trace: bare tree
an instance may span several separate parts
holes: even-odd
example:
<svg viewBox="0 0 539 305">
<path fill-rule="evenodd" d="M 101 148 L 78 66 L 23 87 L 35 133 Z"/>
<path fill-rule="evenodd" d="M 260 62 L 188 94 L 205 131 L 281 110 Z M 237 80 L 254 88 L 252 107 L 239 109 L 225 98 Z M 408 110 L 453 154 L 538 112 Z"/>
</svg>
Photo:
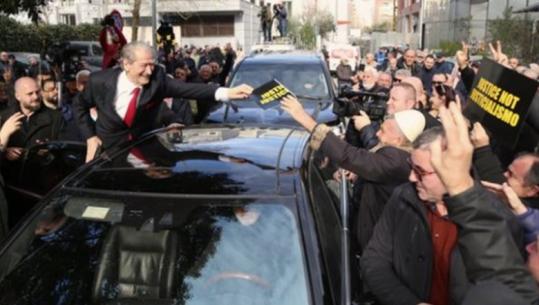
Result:
<svg viewBox="0 0 539 305">
<path fill-rule="evenodd" d="M 137 41 L 138 39 L 138 30 L 140 19 L 140 14 L 141 0 L 134 0 L 134 2 L 132 14 L 132 32 L 131 41 Z"/>
</svg>

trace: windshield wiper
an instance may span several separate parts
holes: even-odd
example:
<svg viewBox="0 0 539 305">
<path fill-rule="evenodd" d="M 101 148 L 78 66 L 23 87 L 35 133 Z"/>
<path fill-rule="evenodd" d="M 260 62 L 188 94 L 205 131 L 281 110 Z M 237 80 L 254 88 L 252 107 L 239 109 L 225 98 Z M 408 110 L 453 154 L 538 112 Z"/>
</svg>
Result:
<svg viewBox="0 0 539 305">
<path fill-rule="evenodd" d="M 223 102 L 225 105 L 226 103 L 226 109 L 225 107 L 223 122 L 227 122 L 226 121 L 228 117 L 229 108 L 232 108 L 234 112 L 234 113 L 238 113 L 239 107 L 231 101 Z"/>
</svg>

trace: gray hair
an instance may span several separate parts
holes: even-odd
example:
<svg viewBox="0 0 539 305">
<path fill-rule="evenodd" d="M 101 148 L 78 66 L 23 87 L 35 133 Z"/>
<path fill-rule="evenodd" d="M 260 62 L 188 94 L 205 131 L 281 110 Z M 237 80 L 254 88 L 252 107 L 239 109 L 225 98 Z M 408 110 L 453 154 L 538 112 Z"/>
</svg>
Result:
<svg viewBox="0 0 539 305">
<path fill-rule="evenodd" d="M 88 70 L 84 69 L 82 70 L 81 70 L 77 73 L 75 77 L 76 81 L 79 81 L 81 77 L 85 76 L 89 76 L 91 72 Z"/>
<path fill-rule="evenodd" d="M 539 160 L 535 160 L 528 173 L 525 178 L 525 182 L 529 185 L 539 185 Z"/>
<path fill-rule="evenodd" d="M 136 51 L 143 49 L 151 52 L 154 59 L 156 58 L 156 52 L 154 48 L 145 42 L 138 41 L 134 41 L 127 44 L 122 48 L 121 55 L 121 59 L 126 60 L 130 62 L 134 62 L 136 58 Z"/>
<path fill-rule="evenodd" d="M 537 153 L 532 153 L 527 152 L 519 154 L 518 154 L 516 158 L 515 159 L 527 158 L 531 158 L 533 163 L 532 164 L 528 172 L 525 174 L 524 179 L 525 184 L 529 186 L 538 185 L 539 185 L 539 154 Z"/>
<path fill-rule="evenodd" d="M 413 149 L 417 149 L 424 150 L 428 148 L 428 146 L 441 136 L 443 138 L 445 138 L 445 132 L 442 126 L 435 126 L 424 131 L 413 141 L 412 145 Z"/>
<path fill-rule="evenodd" d="M 395 72 L 395 77 L 411 77 L 412 75 L 410 71 L 405 69 L 400 69 Z"/>
</svg>

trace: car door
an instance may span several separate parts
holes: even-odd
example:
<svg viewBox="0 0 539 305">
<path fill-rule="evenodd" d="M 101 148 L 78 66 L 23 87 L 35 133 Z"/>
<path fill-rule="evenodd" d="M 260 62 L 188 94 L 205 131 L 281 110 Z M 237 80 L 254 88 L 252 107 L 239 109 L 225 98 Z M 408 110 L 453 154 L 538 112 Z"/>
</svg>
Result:
<svg viewBox="0 0 539 305">
<path fill-rule="evenodd" d="M 350 272 L 350 267 L 348 261 L 350 256 L 346 246 L 344 247 L 346 236 L 343 232 L 343 223 L 340 210 L 341 206 L 341 200 L 345 200 L 340 193 L 339 186 L 332 178 L 333 169 L 327 159 L 319 152 L 313 152 L 309 161 L 307 175 L 310 201 L 316 224 L 323 263 L 328 280 L 328 284 L 333 304 L 347 304 L 351 298 L 350 285 L 350 280 L 348 276 L 344 277 L 344 273 Z"/>
</svg>

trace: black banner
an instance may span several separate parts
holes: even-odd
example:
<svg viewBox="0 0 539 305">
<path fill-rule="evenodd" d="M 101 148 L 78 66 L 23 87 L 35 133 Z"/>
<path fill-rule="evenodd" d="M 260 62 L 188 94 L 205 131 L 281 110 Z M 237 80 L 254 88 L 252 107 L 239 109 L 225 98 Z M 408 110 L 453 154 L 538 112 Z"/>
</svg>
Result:
<svg viewBox="0 0 539 305">
<path fill-rule="evenodd" d="M 497 141 L 509 147 L 514 147 L 518 140 L 520 133 L 529 111 L 530 107 L 538 88 L 538 82 L 527 77 L 513 70 L 507 68 L 489 59 L 484 59 L 476 76 L 473 85 L 464 114 L 473 122 L 479 121 L 483 126 L 491 132 L 492 136 Z"/>
<path fill-rule="evenodd" d="M 257 97 L 257 103 L 261 108 L 266 109 L 274 107 L 278 107 L 282 98 L 288 95 L 295 96 L 291 91 L 278 81 L 274 79 L 270 81 L 253 90 L 253 95 Z"/>
</svg>

